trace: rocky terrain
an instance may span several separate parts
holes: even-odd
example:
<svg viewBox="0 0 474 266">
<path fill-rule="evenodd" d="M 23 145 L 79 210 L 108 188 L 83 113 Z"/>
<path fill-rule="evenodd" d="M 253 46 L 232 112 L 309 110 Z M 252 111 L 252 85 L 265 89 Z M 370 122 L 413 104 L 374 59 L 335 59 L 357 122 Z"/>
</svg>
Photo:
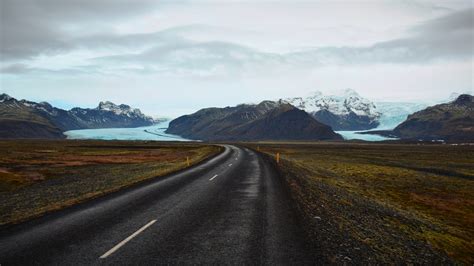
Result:
<svg viewBox="0 0 474 266">
<path fill-rule="evenodd" d="M 456 99 L 450 102 L 429 107 L 408 116 L 406 120 L 392 130 L 374 131 L 369 131 L 372 135 L 374 133 L 386 136 L 392 136 L 404 139 L 423 140 L 442 140 L 450 142 L 461 142 L 465 141 L 470 142 L 474 141 L 474 99 L 473 95 L 463 94 Z"/>
<path fill-rule="evenodd" d="M 264 101 L 257 105 L 247 104 L 239 105 L 234 107 L 218 108 L 209 108 L 203 109 L 193 114 L 182 116 L 170 122 L 169 127 L 166 133 L 179 135 L 186 138 L 201 140 L 223 141 L 226 140 L 338 140 L 343 138 L 341 136 L 332 131 L 330 127 L 315 120 L 307 113 L 289 104 L 281 102 Z"/>
<path fill-rule="evenodd" d="M 320 92 L 316 92 L 307 97 L 301 97 L 289 98 L 282 100 L 285 102 L 293 105 L 298 108 L 306 111 L 321 123 L 331 126 L 332 129 L 337 131 L 342 130 L 364 130 L 376 128 L 380 124 L 379 121 L 381 114 L 377 109 L 374 103 L 362 97 L 356 92 L 350 89 L 346 89 L 341 93 L 337 95 L 325 95 Z"/>
<path fill-rule="evenodd" d="M 454 265 L 472 265 L 474 258 L 472 251 L 474 247 L 472 240 L 474 235 L 473 224 L 474 218 L 472 210 L 474 196 L 472 159 L 474 155 L 471 145 L 414 145 L 370 143 L 322 143 L 262 143 L 248 144 L 251 148 L 267 154 L 279 169 L 296 203 L 295 209 L 300 213 L 303 224 L 312 244 L 312 252 L 318 256 L 318 264 L 357 265 Z M 275 163 L 275 155 L 280 152 L 280 163 Z"/>
<path fill-rule="evenodd" d="M 25 100 L 18 100 L 5 94 L 0 94 L 0 138 L 60 138 L 64 137 L 62 132 L 77 129 L 103 128 L 120 127 L 135 127 L 152 125 L 155 122 L 153 118 L 146 116 L 138 109 L 133 109 L 127 105 L 116 105 L 110 102 L 101 102 L 97 108 L 90 109 L 84 108 L 74 108 L 69 111 L 54 107 L 46 102 L 37 103 Z"/>
</svg>

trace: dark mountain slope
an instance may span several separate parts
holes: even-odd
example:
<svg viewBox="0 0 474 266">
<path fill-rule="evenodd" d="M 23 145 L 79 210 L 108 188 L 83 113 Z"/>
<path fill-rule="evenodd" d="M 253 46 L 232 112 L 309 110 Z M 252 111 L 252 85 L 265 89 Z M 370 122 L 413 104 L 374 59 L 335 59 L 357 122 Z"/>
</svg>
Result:
<svg viewBox="0 0 474 266">
<path fill-rule="evenodd" d="M 448 141 L 474 141 L 474 97 L 470 95 L 465 94 L 460 96 L 454 101 L 449 103 L 432 106 L 408 116 L 407 120 L 396 127 L 393 131 L 396 135 L 406 139 L 420 139 L 429 140 L 442 139 Z"/>
<path fill-rule="evenodd" d="M 133 109 L 127 105 L 116 105 L 110 102 L 101 102 L 98 107 L 93 109 L 75 108 L 69 111 L 54 107 L 45 102 L 38 103 L 25 100 L 17 100 L 5 94 L 0 94 L 0 129 L 2 133 L 1 138 L 14 138 L 18 137 L 25 138 L 45 138 L 64 137 L 61 132 L 77 129 L 103 128 L 120 127 L 135 127 L 152 125 L 155 122 L 153 118 L 146 116 L 141 113 L 139 109 Z"/>
<path fill-rule="evenodd" d="M 179 135 L 187 138 L 194 139 L 214 141 L 261 140 L 315 140 L 342 139 L 339 135 L 333 132 L 330 127 L 322 124 L 318 122 L 305 112 L 290 105 L 279 102 L 265 101 L 257 105 L 239 105 L 235 107 L 217 108 L 209 108 L 203 109 L 193 114 L 180 117 L 170 122 L 167 133 Z"/>
<path fill-rule="evenodd" d="M 393 130 L 373 131 L 361 132 L 367 134 L 378 134 L 393 137 L 398 137 L 403 139 L 422 140 L 442 140 L 452 142 L 474 142 L 474 97 L 471 95 L 463 94 L 453 101 L 448 103 L 432 106 L 408 116 L 408 118 Z"/>
<path fill-rule="evenodd" d="M 35 112 L 34 108 L 32 108 L 19 102 L 5 94 L 1 94 L 0 97 L 0 138 L 64 138 L 64 136 L 59 128 L 57 127 L 47 119 Z"/>
<path fill-rule="evenodd" d="M 59 139 L 65 137 L 60 129 L 56 127 L 46 124 L 39 123 L 30 121 L 14 120 L 4 119 L 0 119 L 0 139 Z"/>
</svg>

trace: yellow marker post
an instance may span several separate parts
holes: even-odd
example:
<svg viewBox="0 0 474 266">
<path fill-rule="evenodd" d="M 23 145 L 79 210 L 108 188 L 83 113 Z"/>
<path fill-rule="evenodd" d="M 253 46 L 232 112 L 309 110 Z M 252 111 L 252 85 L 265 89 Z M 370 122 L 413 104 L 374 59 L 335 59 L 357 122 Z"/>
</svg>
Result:
<svg viewBox="0 0 474 266">
<path fill-rule="evenodd" d="M 189 155 L 187 158 L 187 165 L 189 168 L 190 164 Z"/>
<path fill-rule="evenodd" d="M 276 160 L 278 164 L 280 161 L 280 153 L 277 153 L 276 156 Z"/>
</svg>

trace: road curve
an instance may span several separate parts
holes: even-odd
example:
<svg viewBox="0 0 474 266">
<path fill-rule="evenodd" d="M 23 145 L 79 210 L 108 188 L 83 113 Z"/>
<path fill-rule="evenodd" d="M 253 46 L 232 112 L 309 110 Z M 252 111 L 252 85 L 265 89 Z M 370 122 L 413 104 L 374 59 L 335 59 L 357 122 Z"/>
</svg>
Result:
<svg viewBox="0 0 474 266">
<path fill-rule="evenodd" d="M 15 226 L 0 231 L 0 265 L 60 265 L 135 264 L 139 265 L 162 264 L 312 264 L 304 241 L 305 237 L 299 225 L 287 191 L 273 166 L 264 157 L 249 149 L 225 144 L 225 151 L 212 159 L 185 171 L 162 178 L 158 178 L 140 185 Z"/>
</svg>

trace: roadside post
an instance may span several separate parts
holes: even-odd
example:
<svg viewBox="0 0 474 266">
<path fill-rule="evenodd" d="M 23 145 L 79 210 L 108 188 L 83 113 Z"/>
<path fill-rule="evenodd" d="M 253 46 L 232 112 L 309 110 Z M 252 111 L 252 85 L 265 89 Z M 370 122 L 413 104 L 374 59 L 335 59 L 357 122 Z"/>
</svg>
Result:
<svg viewBox="0 0 474 266">
<path fill-rule="evenodd" d="M 279 165 L 280 159 L 280 154 L 278 151 L 276 155 L 276 160 Z"/>
<path fill-rule="evenodd" d="M 187 165 L 189 168 L 190 164 L 189 155 L 188 157 L 187 155 Z"/>
</svg>

